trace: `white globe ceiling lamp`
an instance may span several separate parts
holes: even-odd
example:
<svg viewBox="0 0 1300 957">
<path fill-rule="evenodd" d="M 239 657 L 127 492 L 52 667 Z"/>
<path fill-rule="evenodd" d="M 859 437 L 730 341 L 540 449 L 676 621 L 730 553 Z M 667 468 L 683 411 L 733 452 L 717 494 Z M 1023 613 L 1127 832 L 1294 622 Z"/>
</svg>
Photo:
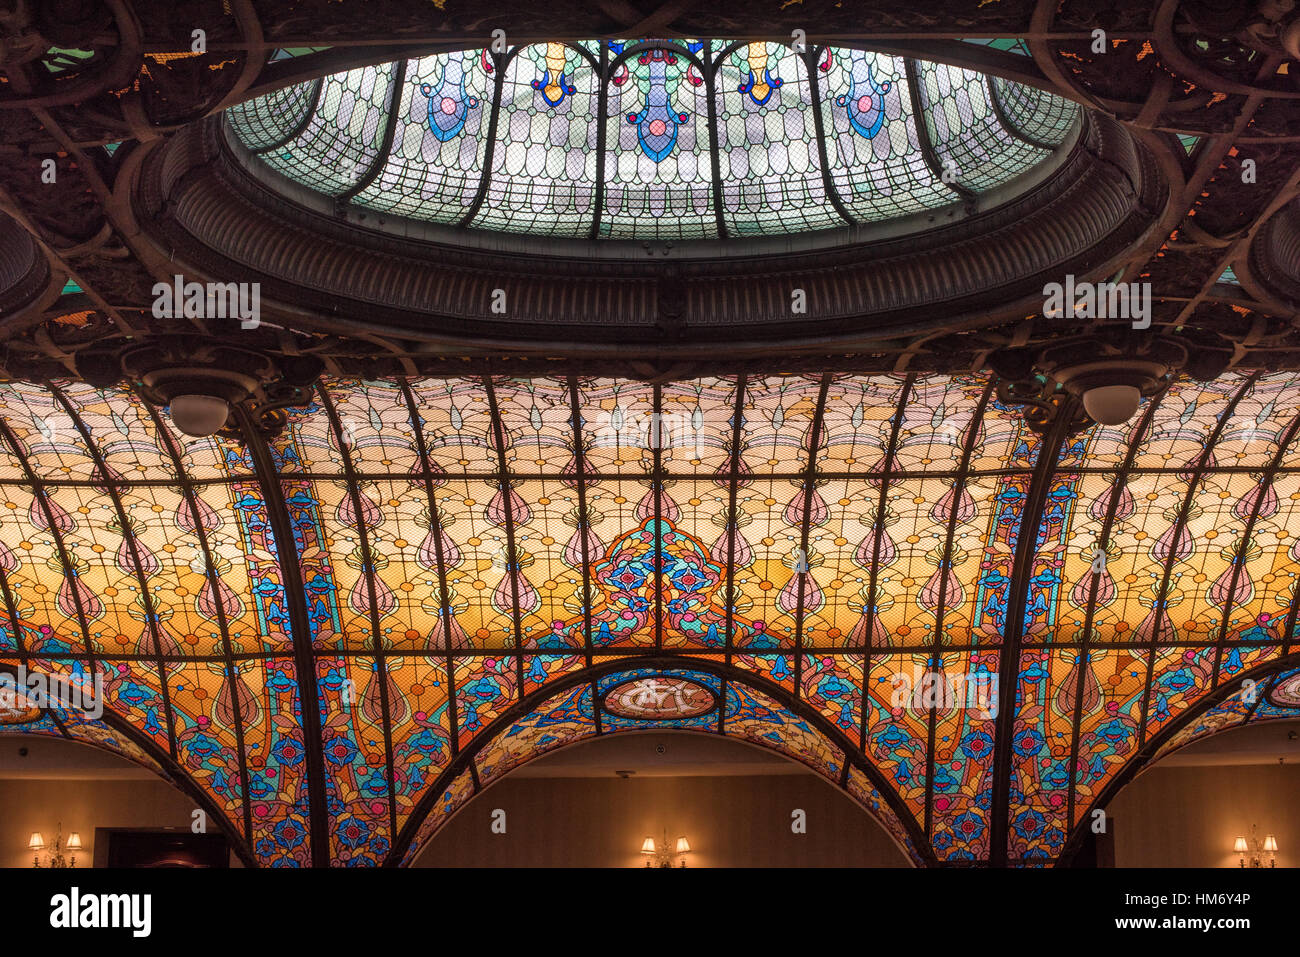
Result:
<svg viewBox="0 0 1300 957">
<path fill-rule="evenodd" d="M 1203 347 L 1186 338 L 1105 328 L 1092 335 L 991 352 L 988 361 L 998 378 L 999 399 L 1024 407 L 1027 422 L 1034 431 L 1045 434 L 1062 415 L 1070 415 L 1068 434 L 1074 434 L 1095 424 L 1119 426 L 1133 419 L 1141 407 L 1142 400 L 1160 394 L 1180 373 L 1205 382 L 1219 377 L 1232 358 L 1229 351 Z"/>
<path fill-rule="evenodd" d="M 1142 397 L 1141 390 L 1136 386 L 1124 384 L 1095 386 L 1082 394 L 1082 400 L 1085 410 L 1094 421 L 1104 425 L 1120 425 L 1132 418 L 1138 410 Z"/>
<path fill-rule="evenodd" d="M 312 356 L 288 356 L 235 346 L 219 338 L 168 336 L 118 351 L 80 355 L 77 360 L 79 374 L 90 384 L 105 387 L 126 378 L 146 400 L 166 411 L 178 431 L 188 436 L 205 437 L 224 431 L 237 440 L 244 435 L 243 422 L 265 437 L 281 432 L 287 421 L 286 407 L 310 403 L 312 385 L 324 369 L 320 360 Z"/>
<path fill-rule="evenodd" d="M 140 377 L 144 387 L 164 401 L 169 409 L 173 425 L 184 434 L 195 437 L 207 437 L 226 427 L 232 408 L 255 394 L 259 385 L 258 378 L 243 373 L 227 370 L 187 366 L 154 369 Z"/>
<path fill-rule="evenodd" d="M 204 437 L 212 435 L 225 427 L 231 411 L 231 405 L 221 396 L 198 394 L 183 394 L 175 397 L 170 404 L 170 412 L 173 423 L 180 432 L 193 437 Z"/>
<path fill-rule="evenodd" d="M 1079 398 L 1087 414 L 1093 421 L 1106 426 L 1119 426 L 1130 420 L 1138 411 L 1142 398 L 1159 392 L 1168 382 L 1172 371 L 1169 365 L 1163 362 L 1131 356 L 1110 356 L 1053 368 L 1047 373 L 1071 394 Z"/>
</svg>

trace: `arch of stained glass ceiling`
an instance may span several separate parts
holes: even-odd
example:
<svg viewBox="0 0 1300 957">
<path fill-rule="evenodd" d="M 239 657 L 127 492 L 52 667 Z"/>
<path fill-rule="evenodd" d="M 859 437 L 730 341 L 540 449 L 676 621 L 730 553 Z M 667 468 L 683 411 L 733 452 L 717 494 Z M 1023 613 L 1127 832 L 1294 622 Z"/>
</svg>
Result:
<svg viewBox="0 0 1300 957">
<path fill-rule="evenodd" d="M 1050 860 L 1123 768 L 1236 681 L 1294 661 L 1300 488 L 1300 376 L 1232 373 L 1210 383 L 1177 383 L 1128 423 L 1048 445 L 978 377 L 928 375 L 724 376 L 656 384 L 610 379 L 326 380 L 274 443 L 185 438 L 131 391 L 66 383 L 0 386 L 0 664 L 103 673 L 110 708 L 157 761 L 175 761 L 265 864 L 378 863 L 402 852 L 469 759 L 546 698 L 624 661 L 666 656 L 755 687 L 820 730 L 915 837 L 922 860 L 990 860 L 994 802 L 1006 801 L 1009 860 Z M 894 675 L 926 671 L 999 674 L 1015 705 L 997 715 L 893 700 Z M 1108 565 L 1093 575 L 1093 550 L 1104 542 Z M 790 751 L 798 749 L 775 721 L 769 732 Z M 1001 746 L 1009 773 L 994 773 Z"/>
<path fill-rule="evenodd" d="M 1067 140 L 1079 114 L 1078 106 L 1050 93 L 957 67 L 848 48 L 818 47 L 799 54 L 777 43 L 710 41 L 542 42 L 501 53 L 475 49 L 361 68 L 276 91 L 226 110 L 232 133 L 267 167 L 312 190 L 376 212 L 439 224 L 558 238 L 685 240 L 791 234 L 881 222 L 940 208 L 1000 188 L 1040 164 Z"/>
</svg>

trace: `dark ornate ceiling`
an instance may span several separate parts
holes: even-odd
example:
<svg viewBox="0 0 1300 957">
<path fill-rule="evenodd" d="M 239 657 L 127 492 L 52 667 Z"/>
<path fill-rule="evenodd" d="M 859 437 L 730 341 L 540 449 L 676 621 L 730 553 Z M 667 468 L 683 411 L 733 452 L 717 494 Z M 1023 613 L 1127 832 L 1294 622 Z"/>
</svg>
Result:
<svg viewBox="0 0 1300 957">
<path fill-rule="evenodd" d="M 787 368 L 881 371 L 979 370 L 993 351 L 1097 330 L 1098 322 L 1044 319 L 1040 287 L 1070 271 L 1082 279 L 1150 280 L 1154 289 L 1153 324 L 1213 358 L 1208 367 L 1291 368 L 1297 361 L 1297 214 L 1291 204 L 1300 181 L 1300 90 L 1292 73 L 1294 15 L 1270 21 L 1249 3 L 954 3 L 927 15 L 900 4 L 849 10 L 831 3 L 748 5 L 742 19 L 701 3 L 592 2 L 542 14 L 525 4 L 392 3 L 379 12 L 347 2 L 173 4 L 85 0 L 75 3 L 13 3 L 3 18 L 4 169 L 0 179 L 4 255 L 0 267 L 6 370 L 21 377 L 75 372 L 78 351 L 178 329 L 149 315 L 152 284 L 180 272 L 193 279 L 259 278 L 264 284 L 266 327 L 242 338 L 263 350 L 316 354 L 331 372 L 367 374 L 479 371 L 619 371 L 634 375 L 685 374 L 712 366 L 762 365 L 775 354 Z M 726 242 L 706 261 L 652 245 L 642 259 L 537 256 L 375 233 L 358 206 L 327 213 L 271 194 L 235 162 L 215 129 L 220 108 L 291 83 L 365 64 L 483 45 L 497 28 L 514 44 L 566 37 L 719 35 L 783 40 L 805 28 L 811 49 L 825 41 L 952 63 L 1059 92 L 1088 107 L 1086 130 L 1061 167 L 1025 197 L 961 211 L 946 224 L 911 240 L 866 236 L 832 250 Z M 1024 38 L 1020 52 L 971 41 L 976 36 Z M 808 313 L 790 315 L 791 289 L 806 290 Z M 498 287 L 513 305 L 504 316 L 490 310 Z M 207 53 L 191 53 L 191 32 L 206 30 Z M 57 183 L 40 182 L 45 159 L 57 163 Z M 199 319 L 178 331 L 225 334 Z M 1093 53 L 1095 29 L 1106 30 L 1104 53 Z M 1254 182 L 1242 182 L 1244 161 L 1254 161 Z"/>
</svg>

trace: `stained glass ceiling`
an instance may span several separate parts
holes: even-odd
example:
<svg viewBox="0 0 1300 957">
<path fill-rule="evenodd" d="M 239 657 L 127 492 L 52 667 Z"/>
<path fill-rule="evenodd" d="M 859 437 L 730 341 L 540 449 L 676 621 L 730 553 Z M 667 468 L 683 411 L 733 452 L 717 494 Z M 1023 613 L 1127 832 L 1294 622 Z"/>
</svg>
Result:
<svg viewBox="0 0 1300 957">
<path fill-rule="evenodd" d="M 1006 185 L 1044 161 L 1068 138 L 1080 110 L 1054 94 L 961 68 L 842 47 L 813 47 L 802 53 L 768 42 L 654 41 L 540 43 L 500 53 L 474 49 L 356 69 L 276 91 L 227 110 L 230 130 L 263 166 L 319 193 L 377 212 L 432 223 L 546 237 L 677 240 L 793 234 L 891 220 L 959 203 Z"/>
<path fill-rule="evenodd" d="M 164 769 L 212 810 L 252 862 L 280 866 L 407 861 L 456 808 L 510 767 L 582 737 L 645 727 L 603 705 L 603 696 L 632 679 L 687 680 L 713 707 L 652 725 L 741 737 L 801 761 L 860 800 L 918 862 L 1051 861 L 1105 790 L 1215 703 L 1226 715 L 1243 676 L 1270 676 L 1294 657 L 1300 561 L 1300 376 L 1232 373 L 1210 383 L 1178 382 L 1126 424 L 1047 442 L 978 377 L 928 375 L 715 377 L 655 384 L 613 379 L 326 379 L 277 440 L 187 439 L 131 390 L 73 383 L 0 385 L 0 664 L 104 679 L 105 728 L 54 714 L 47 730 L 108 742 Z M 1001 680 L 1001 707 L 986 710 L 895 701 L 896 676 L 929 670 Z M 1268 709 L 1286 712 L 1291 684 L 1268 691 Z"/>
</svg>

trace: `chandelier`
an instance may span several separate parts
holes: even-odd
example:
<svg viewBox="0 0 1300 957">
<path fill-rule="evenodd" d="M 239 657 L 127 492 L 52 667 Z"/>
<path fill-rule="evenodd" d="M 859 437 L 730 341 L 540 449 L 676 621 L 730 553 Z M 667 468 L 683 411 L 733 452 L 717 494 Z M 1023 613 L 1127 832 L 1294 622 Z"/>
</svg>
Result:
<svg viewBox="0 0 1300 957">
<path fill-rule="evenodd" d="M 672 868 L 674 856 L 681 855 L 680 867 L 686 868 L 685 854 L 690 853 L 691 849 L 688 840 L 684 835 L 676 839 L 675 846 L 669 844 L 666 827 L 662 845 L 657 847 L 653 837 L 647 835 L 642 844 L 640 853 L 646 856 L 646 868 L 657 866 L 663 868 Z"/>
<path fill-rule="evenodd" d="M 77 832 L 71 832 L 65 846 L 63 842 L 60 823 L 52 846 L 48 850 L 40 832 L 35 832 L 31 835 L 28 847 L 34 852 L 33 867 L 41 868 L 40 857 L 42 851 L 46 851 L 47 860 L 45 866 L 51 868 L 63 868 L 76 867 L 76 857 L 74 852 L 67 858 L 63 852 L 66 845 L 66 851 L 73 852 L 83 849 L 81 839 Z"/>
</svg>

